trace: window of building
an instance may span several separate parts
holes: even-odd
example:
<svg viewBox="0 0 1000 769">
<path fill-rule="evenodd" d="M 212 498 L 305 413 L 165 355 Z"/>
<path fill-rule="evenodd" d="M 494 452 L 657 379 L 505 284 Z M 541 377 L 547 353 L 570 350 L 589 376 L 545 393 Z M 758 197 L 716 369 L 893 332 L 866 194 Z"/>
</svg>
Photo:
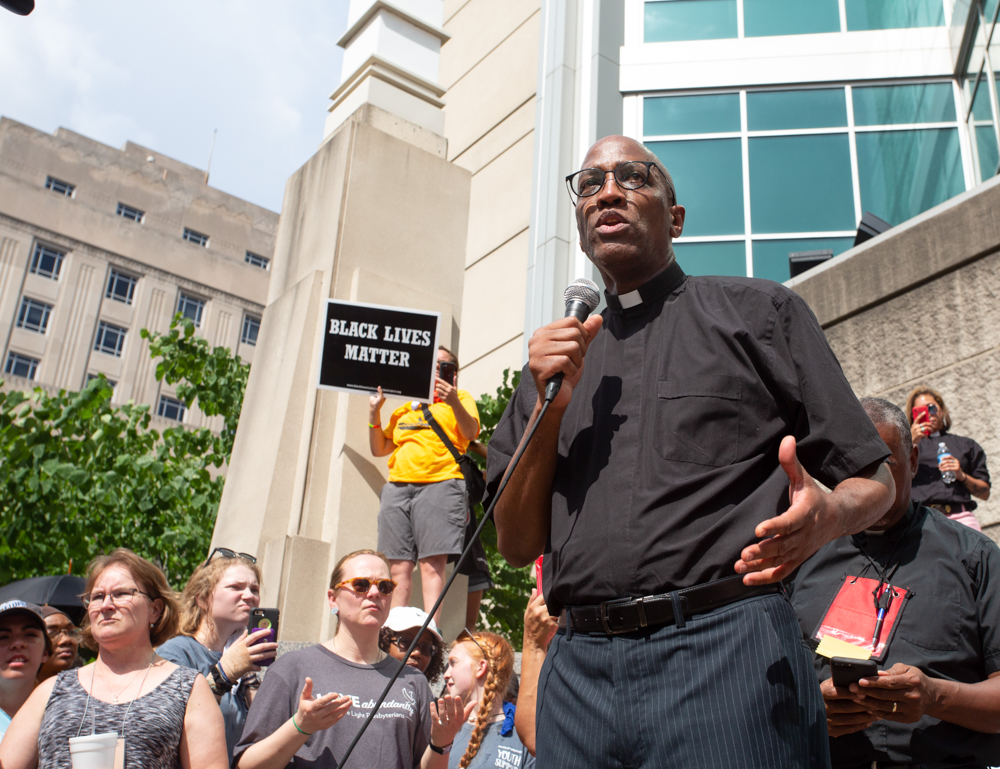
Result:
<svg viewBox="0 0 1000 769">
<path fill-rule="evenodd" d="M 9 352 L 5 366 L 5 373 L 30 380 L 34 380 L 39 362 L 38 360 L 18 353 Z"/>
<path fill-rule="evenodd" d="M 75 189 L 75 185 L 47 176 L 45 184 L 45 188 L 64 196 L 69 197 L 73 196 Z"/>
<path fill-rule="evenodd" d="M 23 296 L 16 325 L 21 328 L 43 334 L 46 332 L 47 326 L 52 308 L 51 305 Z"/>
<path fill-rule="evenodd" d="M 249 251 L 245 251 L 245 262 L 251 265 L 265 270 L 269 270 L 269 259 Z"/>
<path fill-rule="evenodd" d="M 867 210 L 895 226 L 965 190 L 954 86 L 949 82 L 901 85 L 745 91 L 726 94 L 647 96 L 642 99 L 642 125 L 645 144 L 660 157 L 674 177 L 679 201 L 687 210 L 684 238 L 674 245 L 679 261 L 688 273 L 750 275 L 782 281 L 789 279 L 788 253 L 832 248 L 836 256 L 851 247 L 861 215 Z M 985 163 L 996 162 L 996 144 L 983 139 Z M 993 123 L 984 119 L 984 134 L 993 130 Z"/>
<path fill-rule="evenodd" d="M 117 215 L 125 219 L 138 223 L 142 223 L 145 213 L 138 209 L 130 206 L 123 203 L 119 202 L 117 208 Z"/>
<path fill-rule="evenodd" d="M 158 416 L 183 423 L 186 411 L 185 405 L 181 401 L 161 394 L 157 410 Z"/>
<path fill-rule="evenodd" d="M 944 13 L 942 0 L 845 0 L 848 31 L 910 28 L 944 26 Z"/>
<path fill-rule="evenodd" d="M 260 319 L 250 315 L 245 315 L 244 320 L 241 337 L 241 342 L 252 346 L 256 345 L 260 327 Z"/>
<path fill-rule="evenodd" d="M 971 143 L 978 182 L 986 181 L 997 173 L 1000 162 L 1000 155 L 998 151 L 997 122 L 994 118 L 993 107 L 990 96 L 992 76 L 987 68 L 966 86 L 974 92 L 968 117 Z"/>
<path fill-rule="evenodd" d="M 744 33 L 746 37 L 836 32 L 841 30 L 838 0 L 744 0 Z"/>
<path fill-rule="evenodd" d="M 183 239 L 200 246 L 207 247 L 209 238 L 208 236 L 185 227 L 183 231 Z"/>
<path fill-rule="evenodd" d="M 645 43 L 728 38 L 737 38 L 737 0 L 658 0 L 654 2 L 646 2 L 644 8 L 644 39 Z"/>
<path fill-rule="evenodd" d="M 129 275 L 122 273 L 112 269 L 110 273 L 105 297 L 130 305 L 133 301 L 135 289 L 138 279 Z"/>
<path fill-rule="evenodd" d="M 180 292 L 178 300 L 176 311 L 186 318 L 192 321 L 196 327 L 200 327 L 205 301 Z"/>
<path fill-rule="evenodd" d="M 94 350 L 100 352 L 112 355 L 116 357 L 121 357 L 127 330 L 102 321 L 99 324 L 94 346 Z"/>
<path fill-rule="evenodd" d="M 30 272 L 54 280 L 58 280 L 62 264 L 67 252 L 40 243 L 36 243 L 30 267 Z"/>
</svg>

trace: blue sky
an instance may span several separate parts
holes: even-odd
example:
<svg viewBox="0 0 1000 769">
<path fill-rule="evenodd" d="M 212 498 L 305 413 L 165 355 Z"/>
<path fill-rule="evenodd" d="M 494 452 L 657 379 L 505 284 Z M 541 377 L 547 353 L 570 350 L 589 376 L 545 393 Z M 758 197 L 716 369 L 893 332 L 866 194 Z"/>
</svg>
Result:
<svg viewBox="0 0 1000 769">
<path fill-rule="evenodd" d="M 214 129 L 218 129 L 210 176 L 211 186 L 279 212 L 286 179 L 314 153 L 321 139 L 331 92 L 338 86 L 343 51 L 335 44 L 346 28 L 348 0 L 38 0 L 31 16 L 22 17 L 0 10 L 0 114 L 49 133 L 62 126 L 117 148 L 130 140 L 199 168 L 206 168 Z"/>
</svg>

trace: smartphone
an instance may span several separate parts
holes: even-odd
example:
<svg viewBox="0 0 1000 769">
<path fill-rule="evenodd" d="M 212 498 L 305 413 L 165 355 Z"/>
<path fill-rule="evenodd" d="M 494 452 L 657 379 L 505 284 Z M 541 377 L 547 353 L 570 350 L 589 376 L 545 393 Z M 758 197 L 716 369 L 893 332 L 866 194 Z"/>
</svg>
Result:
<svg viewBox="0 0 1000 769">
<path fill-rule="evenodd" d="M 266 628 L 270 630 L 270 634 L 250 644 L 251 646 L 260 643 L 276 642 L 279 623 L 279 611 L 277 608 L 269 609 L 254 608 L 251 612 L 248 622 L 247 629 L 250 634 L 258 630 Z M 275 660 L 273 658 L 259 662 L 259 666 L 265 667 L 271 664 Z"/>
<path fill-rule="evenodd" d="M 913 421 L 920 424 L 929 422 L 930 417 L 928 408 L 926 405 L 914 408 L 912 410 Z"/>
<path fill-rule="evenodd" d="M 857 683 L 862 677 L 876 677 L 878 673 L 877 663 L 871 659 L 867 660 L 855 659 L 844 657 L 832 657 L 831 662 L 832 681 L 835 686 L 847 688 L 851 683 Z"/>
<path fill-rule="evenodd" d="M 441 360 L 438 365 L 438 376 L 453 387 L 455 383 L 455 377 L 457 372 L 457 368 L 455 363 L 451 361 Z"/>
<path fill-rule="evenodd" d="M 540 595 L 542 592 L 542 576 L 543 560 L 544 556 L 539 556 L 535 562 L 536 589 Z"/>
</svg>

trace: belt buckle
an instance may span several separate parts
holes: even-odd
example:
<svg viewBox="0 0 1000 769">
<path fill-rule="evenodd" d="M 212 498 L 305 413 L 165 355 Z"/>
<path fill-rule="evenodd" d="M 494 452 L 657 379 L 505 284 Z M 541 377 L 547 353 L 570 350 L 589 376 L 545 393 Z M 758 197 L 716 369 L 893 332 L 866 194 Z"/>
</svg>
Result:
<svg viewBox="0 0 1000 769">
<path fill-rule="evenodd" d="M 607 606 L 612 603 L 616 603 L 618 601 L 604 601 L 599 604 L 599 617 L 603 628 L 606 634 L 610 636 L 614 634 L 614 632 L 610 626 L 607 613 Z"/>
</svg>

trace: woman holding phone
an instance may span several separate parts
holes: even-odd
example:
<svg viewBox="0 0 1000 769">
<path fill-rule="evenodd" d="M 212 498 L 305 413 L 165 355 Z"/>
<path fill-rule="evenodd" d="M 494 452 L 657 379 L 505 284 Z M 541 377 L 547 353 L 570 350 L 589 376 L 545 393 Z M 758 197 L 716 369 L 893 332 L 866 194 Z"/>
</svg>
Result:
<svg viewBox="0 0 1000 769">
<path fill-rule="evenodd" d="M 389 481 L 381 491 L 378 525 L 378 550 L 385 553 L 391 566 L 391 577 L 399 586 L 393 597 L 393 606 L 409 605 L 415 562 L 420 565 L 424 607 L 429 609 L 437 599 L 445 583 L 445 570 L 449 557 L 462 553 L 469 516 L 469 506 L 465 480 L 460 466 L 431 423 L 431 418 L 460 455 L 479 434 L 480 424 L 475 399 L 467 391 L 458 389 L 458 360 L 450 350 L 440 347 L 438 351 L 434 401 L 429 407 L 417 401 L 406 403 L 393 411 L 387 424 L 382 425 L 381 408 L 385 401 L 381 388 L 370 397 L 369 422 L 370 451 L 374 457 L 388 456 Z M 440 609 L 433 618 L 440 624 Z"/>
<path fill-rule="evenodd" d="M 986 501 L 990 494 L 990 479 L 985 453 L 980 445 L 972 439 L 950 433 L 951 418 L 943 396 L 937 390 L 921 384 L 908 395 L 906 410 L 910 422 L 912 440 L 919 450 L 918 469 L 913 481 L 912 497 L 914 501 L 936 509 L 950 518 L 977 530 L 981 529 L 973 511 L 978 507 L 973 498 Z"/>
<path fill-rule="evenodd" d="M 389 576 L 389 564 L 381 552 L 362 550 L 345 555 L 334 568 L 326 602 L 337 621 L 335 636 L 321 644 L 285 654 L 270 667 L 257 694 L 234 755 L 237 769 L 304 769 L 338 765 L 388 681 L 402 663 L 379 649 L 379 633 L 389 614 L 395 583 Z M 404 667 L 348 762 L 355 769 L 443 769 L 448 766 L 447 750 L 472 707 L 463 708 L 460 698 L 446 696 L 434 703 L 426 677 L 415 668 Z"/>
<path fill-rule="evenodd" d="M 227 752 L 230 760 L 241 735 L 248 711 L 259 682 L 255 672 L 275 658 L 277 643 L 266 642 L 269 631 L 261 630 L 248 635 L 247 626 L 250 613 L 260 602 L 260 572 L 252 556 L 217 547 L 205 563 L 196 568 L 184 589 L 181 598 L 180 634 L 162 644 L 157 650 L 160 656 L 176 664 L 197 670 L 206 677 L 220 706 L 225 723 Z"/>
</svg>

